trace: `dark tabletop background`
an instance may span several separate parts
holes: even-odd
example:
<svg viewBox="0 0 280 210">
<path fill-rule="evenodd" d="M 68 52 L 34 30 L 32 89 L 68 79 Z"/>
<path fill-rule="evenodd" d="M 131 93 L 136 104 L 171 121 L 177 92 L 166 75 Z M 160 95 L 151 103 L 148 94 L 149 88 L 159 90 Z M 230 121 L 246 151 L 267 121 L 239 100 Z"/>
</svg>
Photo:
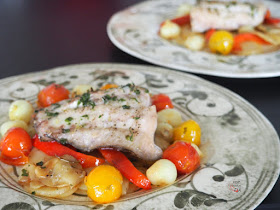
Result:
<svg viewBox="0 0 280 210">
<path fill-rule="evenodd" d="M 91 0 L 83 1 L 61 0 L 57 1 L 49 0 L 42 1 L 0 0 L 0 79 L 10 76 L 43 70 L 59 66 L 81 63 L 98 62 L 109 62 L 139 64 L 148 64 L 121 51 L 110 42 L 106 32 L 106 25 L 109 19 L 114 13 L 140 1 L 141 0 Z M 263 113 L 273 125 L 279 136 L 280 132 L 280 77 L 273 78 L 253 79 L 235 79 L 201 75 L 196 75 L 223 86 L 229 89 L 243 97 Z M 280 209 L 280 182 L 279 179 L 275 186 L 267 197 L 257 209 Z"/>
</svg>

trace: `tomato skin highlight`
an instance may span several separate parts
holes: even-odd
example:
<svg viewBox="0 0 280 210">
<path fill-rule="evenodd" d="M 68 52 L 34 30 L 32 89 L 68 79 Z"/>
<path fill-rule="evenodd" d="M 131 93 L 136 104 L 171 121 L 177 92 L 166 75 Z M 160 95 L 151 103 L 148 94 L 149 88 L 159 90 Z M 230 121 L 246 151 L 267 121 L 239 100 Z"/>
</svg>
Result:
<svg viewBox="0 0 280 210">
<path fill-rule="evenodd" d="M 155 105 L 156 107 L 157 112 L 158 112 L 164 109 L 172 109 L 174 107 L 171 100 L 168 95 L 162 94 L 156 94 L 158 95 L 154 95 L 151 97 L 152 101 L 152 105 Z"/>
<path fill-rule="evenodd" d="M 179 174 L 185 174 L 190 173 L 197 169 L 200 165 L 200 157 L 196 150 L 192 147 L 190 143 L 182 142 L 183 141 L 178 141 L 171 145 L 163 152 L 163 156 L 162 157 L 163 159 L 167 159 L 174 163 L 176 167 Z"/>
<path fill-rule="evenodd" d="M 55 85 L 54 83 L 50 85 L 41 90 L 38 95 L 38 106 L 42 107 L 46 107 L 50 106 L 50 105 L 58 102 L 69 98 L 69 90 L 67 90 L 64 86 L 56 84 Z"/>
<path fill-rule="evenodd" d="M 30 137 L 28 133 L 22 128 L 16 127 L 17 128 L 12 128 L 8 130 L 6 134 L 1 141 L 0 147 L 1 151 L 1 153 L 0 160 L 5 163 L 7 164 L 14 165 L 22 165 L 27 163 L 28 161 L 28 156 L 32 148 L 32 142 Z"/>
</svg>

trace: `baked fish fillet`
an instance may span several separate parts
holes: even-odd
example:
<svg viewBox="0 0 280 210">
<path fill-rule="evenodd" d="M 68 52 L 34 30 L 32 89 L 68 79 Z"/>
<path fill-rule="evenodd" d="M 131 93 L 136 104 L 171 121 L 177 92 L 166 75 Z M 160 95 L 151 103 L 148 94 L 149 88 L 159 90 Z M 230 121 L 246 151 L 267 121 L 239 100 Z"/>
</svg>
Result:
<svg viewBox="0 0 280 210">
<path fill-rule="evenodd" d="M 212 28 L 217 29 L 231 30 L 235 30 L 242 26 L 256 26 L 263 22 L 267 8 L 263 4 L 259 3 L 255 3 L 255 4 L 247 2 L 227 1 L 203 1 L 193 8 L 190 13 L 192 31 L 197 32 L 204 32 Z"/>
<path fill-rule="evenodd" d="M 67 143 L 82 151 L 88 152 L 97 148 L 106 147 L 111 147 L 123 150 L 128 150 L 132 152 L 137 156 L 145 160 L 155 160 L 160 158 L 162 154 L 162 150 L 154 144 L 154 135 L 157 125 L 157 114 L 155 106 L 151 106 L 151 101 L 150 96 L 144 88 L 137 87 L 132 84 L 116 88 L 86 93 L 79 97 L 69 100 L 65 100 L 44 109 L 38 111 L 34 120 L 34 125 L 39 137 L 43 141 L 51 141 L 55 140 L 61 143 Z"/>
</svg>

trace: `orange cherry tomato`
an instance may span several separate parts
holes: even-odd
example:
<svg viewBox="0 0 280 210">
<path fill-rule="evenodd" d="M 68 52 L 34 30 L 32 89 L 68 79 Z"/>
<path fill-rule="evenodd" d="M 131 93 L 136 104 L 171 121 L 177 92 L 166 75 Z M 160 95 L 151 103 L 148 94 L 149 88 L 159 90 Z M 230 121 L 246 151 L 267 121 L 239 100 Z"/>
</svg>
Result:
<svg viewBox="0 0 280 210">
<path fill-rule="evenodd" d="M 158 112 L 164 109 L 173 108 L 173 105 L 171 100 L 168 95 L 162 94 L 156 94 L 158 95 L 153 95 L 151 99 L 152 99 L 152 104 L 156 106 L 156 108 L 157 112 Z"/>
<path fill-rule="evenodd" d="M 87 192 L 89 197 L 94 201 L 98 203 L 108 203 L 112 202 L 116 200 L 121 196 L 122 192 L 122 186 L 123 178 L 121 174 L 115 167 L 108 165 L 100 165 L 92 170 L 89 174 L 85 179 L 84 182 L 87 187 Z"/>
<path fill-rule="evenodd" d="M 56 84 L 51 84 L 40 91 L 38 95 L 38 105 L 41 107 L 46 107 L 50 105 L 58 102 L 62 100 L 70 98 L 69 97 L 69 92 L 64 86 Z"/>
<path fill-rule="evenodd" d="M 99 89 L 104 90 L 113 88 L 117 88 L 119 86 L 115 84 L 107 84 L 103 86 Z"/>
<path fill-rule="evenodd" d="M 199 146 L 201 142 L 201 129 L 198 123 L 193 120 L 188 120 L 181 124 L 180 126 L 173 129 L 173 139 L 174 141 L 179 140 L 185 141 L 187 142 L 197 144 L 195 145 Z"/>
<path fill-rule="evenodd" d="M 167 159 L 174 163 L 177 169 L 178 173 L 183 174 L 191 173 L 192 172 L 198 168 L 200 164 L 200 157 L 197 151 L 192 147 L 190 143 L 187 143 L 182 141 L 178 141 L 171 145 L 163 152 L 163 156 L 162 157 L 163 159 Z"/>
<path fill-rule="evenodd" d="M 0 146 L 1 152 L 0 160 L 5 163 L 7 164 L 14 165 L 22 165 L 27 163 L 28 161 L 28 156 L 30 151 L 32 147 L 32 141 L 28 133 L 22 128 L 16 127 L 17 128 L 12 128 L 8 130 L 1 142 Z"/>
</svg>

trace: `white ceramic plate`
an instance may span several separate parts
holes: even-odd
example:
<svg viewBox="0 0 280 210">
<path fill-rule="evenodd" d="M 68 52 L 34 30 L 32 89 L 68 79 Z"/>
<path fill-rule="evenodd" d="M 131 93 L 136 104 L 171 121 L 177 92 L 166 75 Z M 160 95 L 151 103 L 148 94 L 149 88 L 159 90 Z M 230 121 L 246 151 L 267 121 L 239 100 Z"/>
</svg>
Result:
<svg viewBox="0 0 280 210">
<path fill-rule="evenodd" d="M 174 44 L 172 44 L 158 36 L 158 32 L 160 23 L 167 19 L 173 18 L 179 5 L 186 2 L 186 0 L 154 0 L 144 2 L 128 8 L 113 15 L 107 26 L 107 32 L 110 39 L 116 46 L 125 52 L 136 57 L 151 63 L 166 67 L 189 72 L 210 75 L 225 77 L 242 78 L 248 78 L 271 77 L 280 76 L 280 51 L 260 55 L 244 56 L 225 56 L 212 54 L 205 52 L 195 52 Z M 273 16 L 279 16 L 280 3 L 275 1 L 265 1 Z M 190 0 L 189 2 L 193 4 L 195 0 Z"/>
<path fill-rule="evenodd" d="M 102 209 L 188 209 L 252 209 L 259 205 L 271 190 L 279 175 L 279 163 L 280 158 L 279 139 L 275 130 L 266 118 L 251 105 L 239 96 L 224 88 L 194 76 L 166 69 L 147 66 L 112 64 L 82 64 L 56 68 L 51 70 L 12 77 L 0 80 L 0 124 L 9 119 L 7 113 L 11 102 L 18 99 L 26 99 L 35 104 L 37 95 L 40 89 L 53 82 L 65 85 L 69 90 L 78 84 L 90 84 L 95 87 L 99 87 L 107 83 L 113 83 L 121 85 L 133 82 L 138 85 L 148 88 L 151 93 L 164 93 L 170 96 L 175 106 L 183 115 L 184 119 L 193 118 L 200 124 L 202 131 L 202 150 L 205 155 L 201 168 L 195 173 L 189 176 L 181 177 L 177 182 L 170 186 L 149 191 L 139 191 L 122 198 L 118 202 L 106 205 L 97 205 L 85 196 L 73 195 L 65 200 L 53 199 L 43 199 L 33 195 L 25 193 L 17 183 L 17 175 L 13 167 L 0 163 L 0 208 L 6 210 L 21 207 L 25 209 L 74 209 L 86 209 L 90 207 Z"/>
</svg>

